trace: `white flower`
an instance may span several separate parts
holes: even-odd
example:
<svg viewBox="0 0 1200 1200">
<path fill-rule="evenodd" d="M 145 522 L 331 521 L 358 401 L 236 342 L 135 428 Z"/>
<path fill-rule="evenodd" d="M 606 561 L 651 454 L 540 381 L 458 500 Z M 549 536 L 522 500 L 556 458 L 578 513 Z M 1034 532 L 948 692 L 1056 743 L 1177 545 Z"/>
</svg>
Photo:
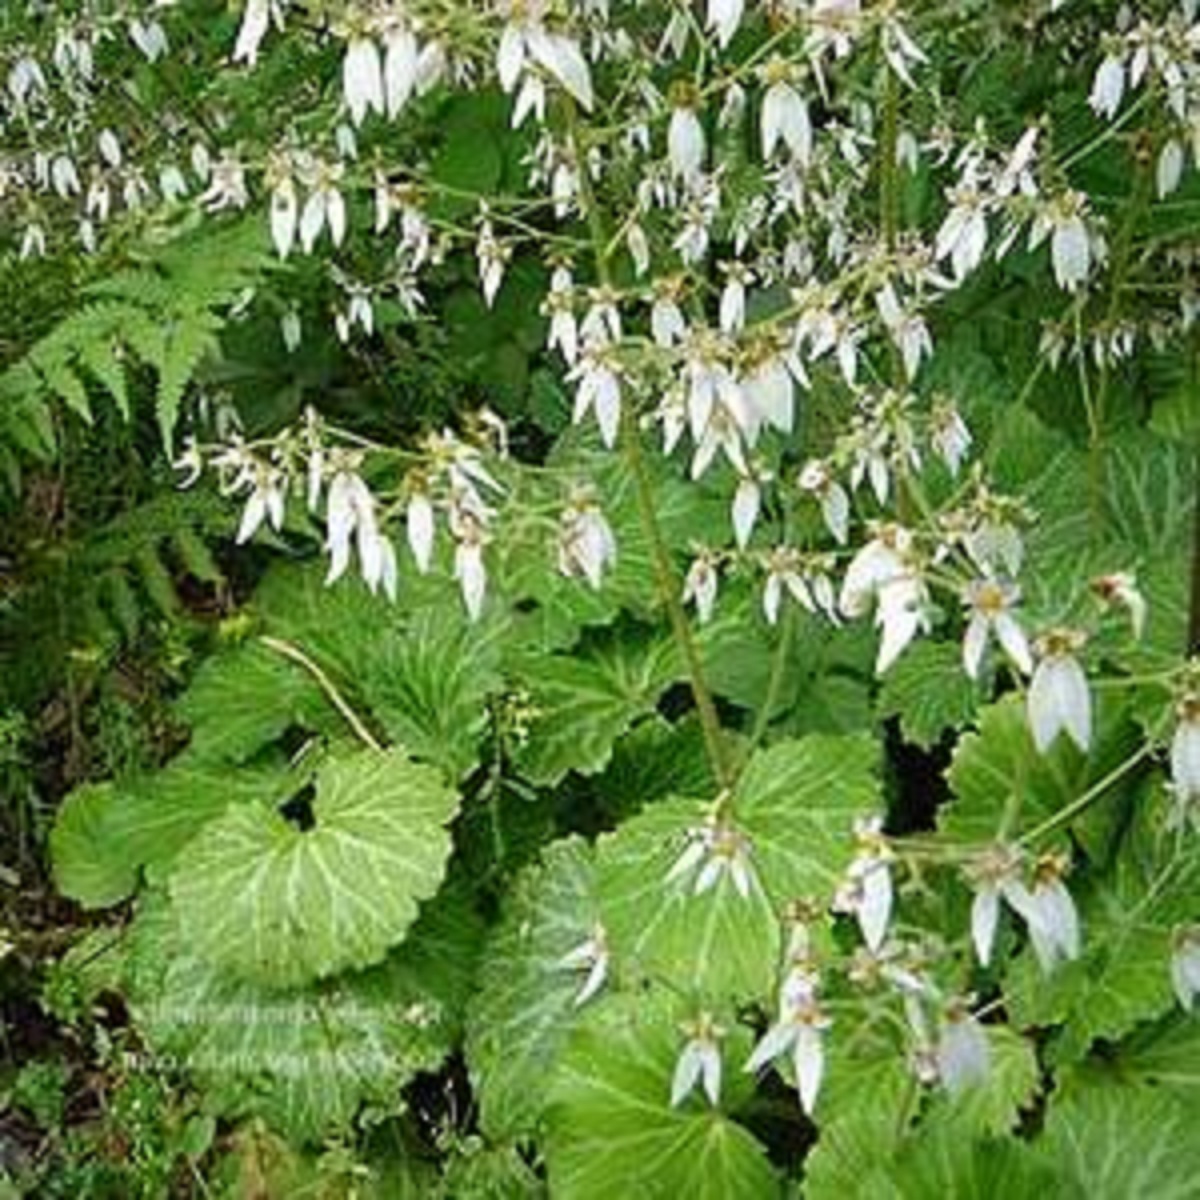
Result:
<svg viewBox="0 0 1200 1200">
<path fill-rule="evenodd" d="M 759 514 L 761 499 L 761 489 L 758 479 L 752 476 L 744 476 L 739 481 L 731 506 L 731 517 L 734 530 L 736 543 L 739 549 L 744 549 L 749 541 Z"/>
<path fill-rule="evenodd" d="M 766 161 L 770 160 L 778 143 L 784 145 L 793 159 L 803 167 L 808 167 L 812 157 L 813 132 L 807 107 L 803 99 L 783 74 L 777 74 L 766 90 L 762 100 L 761 123 L 762 157 Z"/>
<path fill-rule="evenodd" d="M 695 602 L 698 617 L 701 623 L 707 623 L 712 617 L 717 596 L 718 578 L 715 561 L 710 552 L 702 551 L 692 562 L 686 575 L 681 599 L 684 604 Z"/>
<path fill-rule="evenodd" d="M 452 529 L 457 539 L 454 564 L 454 576 L 458 580 L 465 607 L 471 620 L 477 620 L 481 614 L 486 591 L 487 577 L 482 555 L 484 531 L 478 519 L 469 513 L 452 513 Z"/>
<path fill-rule="evenodd" d="M 250 67 L 255 65 L 260 44 L 268 29 L 272 15 L 280 22 L 279 12 L 272 0 L 247 0 L 233 55 L 233 63 L 245 61 Z"/>
<path fill-rule="evenodd" d="M 182 454 L 170 464 L 174 470 L 186 472 L 185 478 L 180 481 L 177 486 L 181 489 L 185 489 L 193 485 L 199 478 L 203 471 L 203 457 L 194 437 L 189 437 L 186 442 Z"/>
<path fill-rule="evenodd" d="M 673 1077 L 670 1104 L 677 1108 L 700 1082 L 713 1107 L 719 1103 L 722 1067 L 718 1041 L 725 1035 L 725 1029 L 714 1023 L 709 1013 L 701 1013 L 695 1021 L 686 1023 L 682 1028 L 688 1039 L 679 1055 Z"/>
<path fill-rule="evenodd" d="M 240 161 L 231 155 L 225 153 L 216 163 L 212 165 L 209 186 L 198 198 L 199 203 L 209 212 L 216 212 L 228 207 L 244 208 L 249 200 L 245 179 L 245 170 Z M 107 196 L 104 205 L 107 210 Z"/>
<path fill-rule="evenodd" d="M 762 602 L 764 615 L 770 625 L 777 624 L 782 599 L 785 591 L 810 612 L 816 612 L 816 605 L 800 570 L 800 558 L 798 552 L 790 546 L 779 546 L 770 551 L 762 560 L 767 573 Z"/>
<path fill-rule="evenodd" d="M 1039 660 L 1031 681 L 1027 697 L 1028 717 L 1035 744 L 1039 752 L 1046 753 L 1061 731 L 1065 731 L 1081 751 L 1087 751 L 1091 735 L 1091 701 L 1086 675 L 1073 653 L 1083 644 L 1083 636 L 1067 630 L 1054 630 L 1036 642 Z"/>
<path fill-rule="evenodd" d="M 901 356 L 907 379 L 914 379 L 924 358 L 932 356 L 933 351 L 932 339 L 924 319 L 916 311 L 907 311 L 902 307 L 893 287 L 887 282 L 877 295 L 876 299 L 882 320 Z"/>
<path fill-rule="evenodd" d="M 1026 635 L 1012 615 L 1012 611 L 1019 599 L 1020 592 L 1015 585 L 989 578 L 969 583 L 965 596 L 970 615 L 963 643 L 963 659 L 964 669 L 970 678 L 977 680 L 989 634 L 994 633 L 1008 657 L 1024 675 L 1032 674 L 1033 663 Z"/>
<path fill-rule="evenodd" d="M 944 402 L 936 405 L 931 416 L 930 435 L 932 445 L 944 462 L 952 475 L 957 476 L 963 461 L 968 453 L 973 440 L 967 426 L 954 406 Z"/>
<path fill-rule="evenodd" d="M 419 54 L 418 43 L 412 31 L 400 21 L 391 21 L 383 32 L 384 55 L 383 72 L 383 83 L 386 112 L 389 117 L 395 117 L 407 103 L 417 85 Z"/>
<path fill-rule="evenodd" d="M 989 1073 L 990 1059 L 989 1043 L 984 1029 L 970 1012 L 964 1001 L 952 1001 L 947 1005 L 940 1024 L 935 1054 L 939 1075 L 948 1092 L 954 1097 L 972 1087 L 986 1082 Z"/>
<path fill-rule="evenodd" d="M 848 868 L 832 904 L 834 911 L 852 914 L 856 917 L 866 945 L 873 953 L 878 952 L 883 943 L 890 918 L 893 900 L 891 873 L 892 852 L 882 832 L 882 819 L 878 817 L 856 819 L 855 827 L 858 850 Z"/>
<path fill-rule="evenodd" d="M 587 974 L 583 984 L 573 1001 L 575 1007 L 579 1007 L 598 992 L 606 980 L 610 962 L 606 932 L 602 924 L 597 922 L 586 940 L 559 959 L 557 964 L 560 968 L 576 971 L 587 969 Z"/>
<path fill-rule="evenodd" d="M 1190 1013 L 1196 996 L 1200 993 L 1200 926 L 1193 925 L 1178 928 L 1173 932 L 1170 971 L 1173 986 L 1182 1008 Z"/>
<path fill-rule="evenodd" d="M 349 564 L 352 536 L 355 540 L 363 579 L 372 593 L 382 586 L 385 593 L 394 600 L 397 586 L 397 575 L 394 547 L 378 528 L 374 498 L 364 481 L 349 465 L 335 471 L 329 486 L 326 511 L 327 531 L 326 547 L 331 559 L 326 583 L 331 584 L 343 574 Z"/>
<path fill-rule="evenodd" d="M 1120 106 L 1125 90 L 1125 69 L 1123 57 L 1111 54 L 1104 58 L 1096 72 L 1089 98 L 1089 104 L 1098 115 L 1111 120 Z"/>
<path fill-rule="evenodd" d="M 593 497 L 588 492 L 580 492 L 570 500 L 560 519 L 558 550 L 558 564 L 560 572 L 568 577 L 581 572 L 592 587 L 598 590 L 601 585 L 604 570 L 616 564 L 617 548 L 611 528 Z"/>
<path fill-rule="evenodd" d="M 436 528 L 434 508 L 428 493 L 423 486 L 415 486 L 410 495 L 406 511 L 406 527 L 408 544 L 420 573 L 425 574 L 429 570 L 432 560 Z"/>
<path fill-rule="evenodd" d="M 1101 600 L 1110 605 L 1120 605 L 1128 611 L 1134 637 L 1140 639 L 1144 631 L 1147 614 L 1147 604 L 1138 587 L 1135 574 L 1126 572 L 1117 572 L 1094 579 L 1091 583 L 1092 589 Z"/>
<path fill-rule="evenodd" d="M 1039 858 L 1035 870 L 1033 888 L 1027 890 L 1019 883 L 1010 884 L 1004 896 L 1025 921 L 1039 965 L 1046 974 L 1052 971 L 1059 961 L 1077 958 L 1080 952 L 1080 936 L 1077 912 L 1072 899 L 1062 880 L 1067 863 L 1060 855 L 1048 854 Z"/>
<path fill-rule="evenodd" d="M 716 32 L 719 45 L 722 49 L 728 46 L 740 23 L 743 15 L 744 0 L 707 0 L 706 28 Z"/>
<path fill-rule="evenodd" d="M 700 895 L 714 888 L 724 876 L 728 876 L 737 892 L 744 900 L 749 898 L 754 878 L 753 868 L 750 860 L 751 848 L 749 839 L 729 822 L 719 818 L 709 818 L 703 825 L 688 830 L 688 843 L 668 872 L 665 882 L 671 884 L 678 880 L 692 879 L 692 895 Z"/>
<path fill-rule="evenodd" d="M 273 242 L 281 259 L 286 259 L 294 243 L 299 215 L 299 203 L 296 187 L 291 177 L 280 180 L 272 191 L 270 199 L 270 224 Z"/>
<path fill-rule="evenodd" d="M 955 278 L 960 282 L 982 262 L 987 242 L 986 202 L 972 183 L 954 188 L 949 195 L 952 206 L 936 235 L 935 255 L 938 260 L 950 257 Z"/>
<path fill-rule="evenodd" d="M 697 113 L 689 106 L 678 106 L 673 109 L 668 129 L 668 157 L 673 175 L 681 178 L 686 185 L 702 171 L 706 152 L 705 135 Z"/>
<path fill-rule="evenodd" d="M 621 405 L 620 383 L 615 359 L 607 349 L 585 351 L 574 368 L 567 376 L 568 380 L 578 381 L 572 419 L 575 424 L 580 423 L 590 410 L 594 410 L 602 441 L 610 449 L 616 442 L 620 425 Z"/>
<path fill-rule="evenodd" d="M 778 1022 L 770 1027 L 756 1046 L 744 1068 L 748 1072 L 755 1072 L 790 1049 L 800 1101 L 806 1114 L 812 1116 L 824 1073 L 824 1051 L 823 1036 L 830 1023 L 813 999 L 788 1006 Z"/>
<path fill-rule="evenodd" d="M 299 227 L 299 236 L 305 253 L 310 253 L 323 229 L 328 226 L 331 239 L 335 246 L 340 246 L 344 238 L 346 229 L 346 210 L 345 201 L 337 185 L 342 175 L 342 164 L 319 164 L 314 174 L 313 186 L 302 210 Z"/>
<path fill-rule="evenodd" d="M 584 109 L 590 110 L 593 104 L 593 93 L 589 67 L 586 59 L 575 42 L 565 35 L 548 31 L 541 22 L 537 7 L 514 4 L 512 17 L 503 30 L 497 51 L 496 62 L 497 74 L 504 92 L 511 93 L 526 71 L 530 60 L 534 61 L 567 90 Z"/>
<path fill-rule="evenodd" d="M 1188 695 L 1183 698 L 1177 706 L 1177 721 L 1170 746 L 1169 756 L 1172 787 L 1181 810 L 1187 811 L 1200 796 L 1200 696 Z"/>
<path fill-rule="evenodd" d="M 855 618 L 865 615 L 880 588 L 891 582 L 908 577 L 909 571 L 906 560 L 912 544 L 912 534 L 907 530 L 895 524 L 879 526 L 876 535 L 857 552 L 847 568 L 839 597 L 838 608 L 845 617 Z"/>
<path fill-rule="evenodd" d="M 1176 190 L 1181 182 L 1184 165 L 1184 149 L 1179 141 L 1172 138 L 1163 145 L 1158 158 L 1156 173 L 1156 187 L 1158 198 L 1162 199 Z"/>
<path fill-rule="evenodd" d="M 990 961 L 1000 914 L 1000 903 L 1002 898 L 1018 913 L 1028 906 L 1028 891 L 1021 879 L 1022 855 L 1014 848 L 999 844 L 986 849 L 968 868 L 967 873 L 974 894 L 971 911 L 971 935 L 976 954 L 981 966 L 987 967 Z"/>
<path fill-rule="evenodd" d="M 489 308 L 493 305 L 496 296 L 503 280 L 506 266 L 512 250 L 508 247 L 500 244 L 495 237 L 491 222 L 485 218 L 480 223 L 476 252 L 481 287 L 485 301 Z"/>
<path fill-rule="evenodd" d="M 920 632 L 929 632 L 928 592 L 918 573 L 909 567 L 904 573 L 881 585 L 877 592 L 875 623 L 882 631 L 875 667 L 876 674 L 881 675 L 889 669 L 912 640 Z"/>
<path fill-rule="evenodd" d="M 265 520 L 277 531 L 282 527 L 284 515 L 286 477 L 278 468 L 256 463 L 249 471 L 248 479 L 252 487 L 235 539 L 237 544 L 243 544 L 251 539 Z"/>
<path fill-rule="evenodd" d="M 848 540 L 850 512 L 849 499 L 844 489 L 836 479 L 828 463 L 820 460 L 810 460 L 802 469 L 798 478 L 798 486 L 819 498 L 822 508 L 822 514 L 828 529 L 838 543 L 844 546 Z"/>
<path fill-rule="evenodd" d="M 751 271 L 738 261 L 723 265 L 727 275 L 727 281 L 721 296 L 719 308 L 719 322 L 722 333 L 733 336 L 743 328 L 745 317 L 745 294 L 746 284 L 752 280 L 753 276 Z"/>
<path fill-rule="evenodd" d="M 372 38 L 359 35 L 349 40 L 343 64 L 343 95 L 354 125 L 360 125 L 369 111 L 383 112 L 385 107 L 383 71 L 378 46 Z"/>
<path fill-rule="evenodd" d="M 1087 200 L 1082 193 L 1069 190 L 1052 199 L 1038 214 L 1031 227 L 1029 243 L 1031 249 L 1036 249 L 1050 234 L 1052 263 L 1057 284 L 1068 292 L 1074 292 L 1086 281 L 1091 269 L 1093 256 L 1092 239 L 1084 220 Z"/>
</svg>

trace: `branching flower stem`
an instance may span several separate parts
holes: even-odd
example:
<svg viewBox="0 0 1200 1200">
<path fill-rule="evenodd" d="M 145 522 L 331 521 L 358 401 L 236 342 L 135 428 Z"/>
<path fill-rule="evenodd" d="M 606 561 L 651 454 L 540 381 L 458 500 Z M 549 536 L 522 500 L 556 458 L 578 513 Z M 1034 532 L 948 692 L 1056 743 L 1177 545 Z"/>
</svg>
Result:
<svg viewBox="0 0 1200 1200">
<path fill-rule="evenodd" d="M 636 414 L 632 406 L 627 406 L 622 418 L 621 445 L 624 457 L 634 481 L 640 521 L 649 546 L 661 599 L 666 609 L 674 638 L 683 658 L 700 722 L 707 757 L 719 790 L 724 792 L 734 781 L 723 752 L 720 720 L 712 694 L 707 684 L 701 656 L 683 607 L 681 584 L 671 559 L 658 518 L 651 477 L 643 455 Z M 603 286 L 612 287 L 612 279 L 608 259 L 609 251 L 602 220 L 586 170 L 580 177 L 580 201 L 584 209 L 591 240 L 597 278 Z M 572 104 L 569 113 L 573 137 L 580 146 L 575 110 Z"/>
<path fill-rule="evenodd" d="M 259 638 L 265 646 L 307 670 L 313 677 L 322 691 L 362 742 L 373 751 L 383 753 L 385 748 L 375 737 L 341 694 L 327 674 L 307 655 L 298 647 L 288 641 L 265 635 Z"/>
</svg>

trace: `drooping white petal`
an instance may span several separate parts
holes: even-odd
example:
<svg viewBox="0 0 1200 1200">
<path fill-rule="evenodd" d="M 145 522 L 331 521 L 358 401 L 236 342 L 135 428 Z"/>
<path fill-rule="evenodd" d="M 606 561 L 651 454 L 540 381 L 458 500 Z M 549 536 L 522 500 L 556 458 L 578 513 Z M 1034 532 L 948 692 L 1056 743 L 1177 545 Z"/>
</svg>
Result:
<svg viewBox="0 0 1200 1200">
<path fill-rule="evenodd" d="M 706 28 L 716 32 L 719 45 L 723 48 L 727 46 L 736 32 L 743 16 L 744 0 L 708 0 L 707 7 Z"/>
<path fill-rule="evenodd" d="M 703 1067 L 702 1044 L 696 1040 L 688 1040 L 679 1056 L 673 1076 L 670 1101 L 671 1107 L 677 1107 L 690 1093 L 700 1078 Z"/>
<path fill-rule="evenodd" d="M 978 1021 L 967 1013 L 942 1022 L 935 1053 L 939 1074 L 944 1085 L 951 1095 L 955 1096 L 972 1087 L 986 1082 L 989 1073 L 990 1059 L 989 1045 L 985 1031 Z"/>
<path fill-rule="evenodd" d="M 1200 794 L 1200 719 L 1191 715 L 1189 707 L 1184 705 L 1171 741 L 1169 755 L 1172 784 L 1177 796 L 1185 805 Z"/>
<path fill-rule="evenodd" d="M 1007 655 L 1023 674 L 1028 675 L 1033 672 L 1033 660 L 1026 635 L 1015 619 L 1008 612 L 1000 612 L 994 619 L 993 625 L 998 641 Z"/>
<path fill-rule="evenodd" d="M 435 534 L 435 516 L 433 506 L 426 493 L 417 491 L 411 496 L 406 510 L 407 540 L 418 569 L 423 574 L 429 570 L 431 564 Z"/>
<path fill-rule="evenodd" d="M 812 1116 L 824 1073 L 824 1050 L 822 1034 L 811 1024 L 800 1024 L 797 1029 L 793 1060 L 801 1106 L 807 1115 Z"/>
<path fill-rule="evenodd" d="M 270 223 L 273 242 L 281 259 L 286 259 L 294 243 L 299 215 L 298 197 L 294 185 L 290 179 L 281 182 L 272 192 L 270 206 Z"/>
<path fill-rule="evenodd" d="M 242 22 L 233 54 L 233 63 L 245 61 L 252 67 L 256 63 L 259 47 L 269 25 L 270 15 L 269 0 L 247 0 Z"/>
<path fill-rule="evenodd" d="M 1078 661 L 1071 655 L 1051 655 L 1042 659 L 1034 672 L 1027 698 L 1028 716 L 1035 744 L 1040 752 L 1046 752 L 1061 730 L 1065 730 L 1080 749 L 1087 751 L 1091 735 L 1091 699 L 1086 677 Z"/>
<path fill-rule="evenodd" d="M 679 106 L 673 109 L 668 129 L 668 157 L 673 173 L 686 181 L 695 177 L 702 169 L 706 151 L 704 131 L 696 112 L 688 107 Z"/>
<path fill-rule="evenodd" d="M 459 582 L 464 603 L 471 620 L 476 620 L 480 616 L 485 596 L 487 579 L 482 557 L 482 548 L 478 543 L 471 541 L 462 541 L 457 545 L 455 555 L 455 576 Z"/>
<path fill-rule="evenodd" d="M 994 944 L 1000 909 L 1000 892 L 995 886 L 985 883 L 976 892 L 972 901 L 971 916 L 971 934 L 977 957 L 981 966 L 988 967 Z"/>
<path fill-rule="evenodd" d="M 784 1021 L 770 1027 L 753 1050 L 743 1069 L 748 1073 L 757 1071 L 772 1061 L 792 1045 L 797 1035 L 797 1027 L 792 1021 Z"/>
<path fill-rule="evenodd" d="M 740 549 L 744 549 L 750 538 L 759 513 L 761 498 L 761 489 L 756 479 L 744 478 L 739 482 L 732 504 L 732 520 L 737 544 Z"/>
<path fill-rule="evenodd" d="M 887 931 L 893 899 L 893 893 L 890 870 L 885 862 L 878 862 L 869 867 L 862 880 L 862 899 L 857 911 L 857 919 L 865 942 L 872 952 L 877 952 L 882 945 Z"/>
<path fill-rule="evenodd" d="M 407 103 L 415 88 L 417 71 L 418 47 L 415 36 L 406 28 L 396 28 L 386 33 L 384 41 L 383 87 L 386 112 L 389 117 L 395 117 Z"/>
<path fill-rule="evenodd" d="M 349 42 L 343 63 L 343 95 L 354 125 L 360 125 L 369 110 L 382 112 L 384 108 L 384 94 L 382 68 L 378 47 L 373 39 L 365 37 L 356 37 Z"/>
</svg>

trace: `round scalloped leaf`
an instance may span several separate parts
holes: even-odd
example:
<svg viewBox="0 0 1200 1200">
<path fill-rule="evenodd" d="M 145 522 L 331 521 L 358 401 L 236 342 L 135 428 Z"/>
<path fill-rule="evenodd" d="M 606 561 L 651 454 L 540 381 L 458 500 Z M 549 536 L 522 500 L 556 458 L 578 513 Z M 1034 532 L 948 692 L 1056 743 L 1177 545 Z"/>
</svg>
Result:
<svg viewBox="0 0 1200 1200">
<path fill-rule="evenodd" d="M 301 829 L 264 804 L 234 806 L 202 830 L 170 877 L 170 891 L 186 945 L 201 958 L 244 979 L 280 986 L 294 985 L 379 961 L 402 937 L 417 914 L 417 902 L 433 894 L 442 880 L 451 842 L 444 826 L 454 816 L 459 801 L 434 769 L 416 764 L 399 752 L 362 751 L 326 762 L 316 773 L 311 828 Z"/>
<path fill-rule="evenodd" d="M 1141 1023 L 1173 1010 L 1177 1003 L 1171 983 L 1170 966 L 1173 928 L 1194 918 L 1200 886 L 1200 850 L 1191 844 L 1179 850 L 1174 836 L 1160 828 L 1159 819 L 1168 799 L 1150 786 L 1135 794 L 1135 817 L 1119 856 L 1103 878 L 1076 888 L 1083 939 L 1081 958 L 1060 965 L 1047 977 L 1027 950 L 1011 967 L 1005 984 L 1012 1023 L 1022 1026 L 1064 1025 L 1055 1048 L 1060 1061 L 1082 1057 L 1096 1039 L 1117 1040 Z"/>
<path fill-rule="evenodd" d="M 693 894 L 694 875 L 668 882 L 668 874 L 687 843 L 687 829 L 700 823 L 701 807 L 694 801 L 678 799 L 654 804 L 598 843 L 596 858 L 596 898 L 615 961 L 622 970 L 670 982 L 686 994 L 699 997 L 716 1006 L 742 1000 L 766 1000 L 773 983 L 779 951 L 779 925 L 770 899 L 757 884 L 743 897 L 725 872 L 712 888 L 699 895 Z"/>
<path fill-rule="evenodd" d="M 722 1108 L 713 1108 L 698 1090 L 676 1108 L 670 1106 L 672 1078 L 684 1040 L 677 1023 L 688 1015 L 676 1000 L 656 992 L 611 998 L 595 1008 L 574 1032 L 556 1070 L 546 1117 L 546 1156 L 551 1194 L 558 1200 L 601 1200 L 634 1195 L 652 1200 L 752 1200 L 780 1195 L 781 1184 L 761 1144 L 721 1110 L 736 1105 L 752 1086 L 741 1068 L 750 1050 L 747 1031 L 734 1027 L 722 1044 Z"/>
<path fill-rule="evenodd" d="M 799 740 L 781 742 L 754 756 L 736 786 L 732 808 L 737 825 L 750 836 L 756 870 L 778 910 L 789 900 L 803 898 L 830 899 L 854 853 L 854 819 L 878 813 L 882 807 L 878 777 L 879 743 L 870 735 L 811 735 Z"/>
<path fill-rule="evenodd" d="M 210 659 L 202 665 L 176 709 L 193 730 L 189 753 L 198 760 L 235 763 L 243 763 L 294 725 L 314 728 L 340 720 L 310 674 L 266 646 L 254 641 Z"/>
<path fill-rule="evenodd" d="M 529 689 L 531 714 L 527 739 L 515 755 L 521 773 L 537 784 L 556 785 L 572 769 L 591 775 L 604 769 L 611 757 L 614 743 L 637 719 L 653 712 L 658 699 L 679 673 L 673 642 L 639 636 L 634 630 L 626 630 L 596 638 L 587 648 L 568 655 L 527 655 L 515 663 L 523 686 Z"/>
<path fill-rule="evenodd" d="M 57 812 L 50 840 L 55 882 L 60 892 L 86 908 L 107 907 L 128 898 L 137 887 L 138 863 L 123 850 L 116 828 L 121 796 L 110 783 L 82 786 L 71 792 Z"/>
<path fill-rule="evenodd" d="M 533 1132 L 546 1102 L 545 1083 L 580 1010 L 574 1005 L 585 975 L 563 967 L 562 958 L 591 938 L 596 917 L 592 893 L 591 849 L 573 837 L 546 847 L 540 864 L 524 871 L 508 896 L 503 918 L 488 941 L 480 969 L 475 999 L 468 1014 L 467 1058 L 482 1128 L 492 1140 L 498 1141 Z"/>
<path fill-rule="evenodd" d="M 419 964 L 414 964 L 405 947 L 377 967 L 298 988 L 282 989 L 232 979 L 196 956 L 177 932 L 169 905 L 152 901 L 141 910 L 132 931 L 131 1012 L 153 1062 L 188 1073 L 214 1110 L 231 1117 L 257 1116 L 295 1141 L 317 1142 L 332 1133 L 347 1130 L 363 1103 L 394 1107 L 399 1089 L 419 1071 L 435 1070 L 453 1046 L 456 1021 L 435 979 L 429 987 Z M 412 941 L 421 941 L 421 924 L 413 930 Z M 458 953 L 460 946 L 443 944 L 446 953 Z"/>
<path fill-rule="evenodd" d="M 1151 1197 L 1155 1200 L 1194 1200 L 1200 1175 L 1200 1140 L 1196 1135 L 1196 1105 L 1151 1088 L 1105 1084 L 1082 1078 L 1068 1080 L 1051 1102 L 1043 1133 L 1035 1145 L 1041 1157 L 1078 1186 L 1079 1194 L 1098 1200 L 1124 1200 L 1135 1197 Z"/>
<path fill-rule="evenodd" d="M 957 745 L 947 777 L 956 799 L 939 813 L 939 831 L 956 842 L 983 844 L 994 841 L 1007 821 L 1010 838 L 1036 826 L 1077 798 L 1093 783 L 1111 772 L 1135 746 L 1136 732 L 1119 704 L 1096 704 L 1093 743 L 1086 755 L 1061 735 L 1047 753 L 1040 754 L 1033 743 L 1023 698 L 1011 694 L 980 711 L 978 731 L 965 734 Z"/>
</svg>

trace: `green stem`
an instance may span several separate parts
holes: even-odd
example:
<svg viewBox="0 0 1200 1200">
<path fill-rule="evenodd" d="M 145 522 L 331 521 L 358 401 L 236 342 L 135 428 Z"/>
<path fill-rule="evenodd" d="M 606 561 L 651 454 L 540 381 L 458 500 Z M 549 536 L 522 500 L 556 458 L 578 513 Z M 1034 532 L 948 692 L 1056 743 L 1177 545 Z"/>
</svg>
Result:
<svg viewBox="0 0 1200 1200">
<path fill-rule="evenodd" d="M 752 751 L 760 744 L 770 723 L 772 713 L 777 703 L 792 646 L 794 627 L 794 612 L 790 605 L 784 605 L 779 638 L 773 654 L 767 687 L 762 706 L 759 711 L 751 734 L 749 747 Z"/>
<path fill-rule="evenodd" d="M 384 752 L 384 747 L 373 735 L 319 665 L 295 645 L 284 640 L 265 635 L 259 638 L 264 645 L 301 666 L 311 674 L 328 699 L 362 742 L 371 749 L 380 753 Z"/>
<path fill-rule="evenodd" d="M 636 417 L 631 405 L 626 405 L 622 414 L 621 429 L 622 452 L 634 481 L 640 522 L 649 545 L 661 600 L 666 608 L 674 639 L 683 657 L 701 726 L 706 752 L 714 778 L 722 791 L 731 786 L 734 778 L 726 763 L 722 745 L 720 718 L 705 677 L 702 660 L 681 601 L 681 587 L 659 522 L 652 480 L 643 455 Z M 597 277 L 602 286 L 612 287 L 608 242 L 587 171 L 581 173 L 580 193 L 591 238 Z M 580 155 L 587 153 L 578 134 L 574 105 L 569 110 L 571 129 Z"/>
<path fill-rule="evenodd" d="M 1071 822 L 1105 794 L 1113 786 L 1149 756 L 1152 748 L 1148 740 L 1135 752 L 1081 794 L 1078 798 L 1017 839 L 1019 845 L 1027 845 Z"/>
</svg>

